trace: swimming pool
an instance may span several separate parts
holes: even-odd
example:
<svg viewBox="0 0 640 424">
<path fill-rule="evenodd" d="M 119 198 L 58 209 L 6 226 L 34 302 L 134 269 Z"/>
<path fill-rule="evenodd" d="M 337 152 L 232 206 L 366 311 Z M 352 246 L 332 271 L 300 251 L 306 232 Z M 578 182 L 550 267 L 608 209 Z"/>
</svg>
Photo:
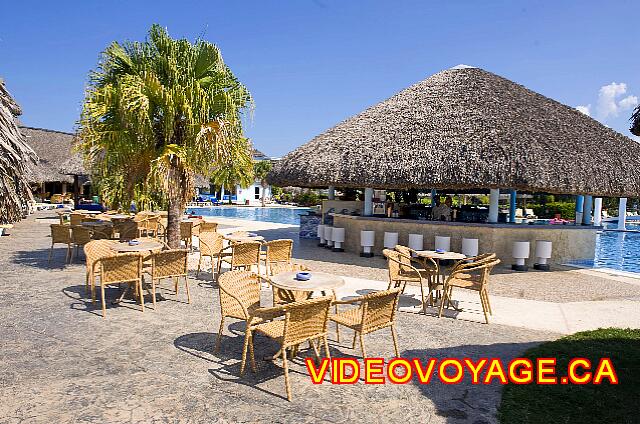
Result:
<svg viewBox="0 0 640 424">
<path fill-rule="evenodd" d="M 294 225 L 299 225 L 300 221 L 299 216 L 308 212 L 309 208 L 258 207 L 249 207 L 215 206 L 213 207 L 193 207 L 187 209 L 187 213 L 192 213 L 196 215 L 241 219 L 257 221 L 278 223 Z"/>
<path fill-rule="evenodd" d="M 598 268 L 605 268 L 628 272 L 640 273 L 640 223 L 633 223 L 627 222 L 627 229 L 631 232 L 602 231 L 597 234 L 595 258 L 592 260 L 571 262 L 576 265 Z M 617 223 L 604 223 L 604 229 L 617 229 Z"/>
</svg>

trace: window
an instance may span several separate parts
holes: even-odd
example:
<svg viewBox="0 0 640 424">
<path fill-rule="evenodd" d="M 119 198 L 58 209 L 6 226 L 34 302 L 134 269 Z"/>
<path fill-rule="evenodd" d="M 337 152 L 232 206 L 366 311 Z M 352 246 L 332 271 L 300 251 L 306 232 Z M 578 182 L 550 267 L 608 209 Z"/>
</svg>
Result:
<svg viewBox="0 0 640 424">
<path fill-rule="evenodd" d="M 260 188 L 261 187 L 257 186 L 255 188 L 255 198 L 256 200 L 260 199 Z"/>
</svg>

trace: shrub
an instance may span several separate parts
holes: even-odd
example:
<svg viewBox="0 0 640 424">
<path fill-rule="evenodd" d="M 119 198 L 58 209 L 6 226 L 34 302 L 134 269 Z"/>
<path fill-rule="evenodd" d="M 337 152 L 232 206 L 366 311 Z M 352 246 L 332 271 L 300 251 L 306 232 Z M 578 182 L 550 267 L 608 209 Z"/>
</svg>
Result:
<svg viewBox="0 0 640 424">
<path fill-rule="evenodd" d="M 560 214 L 562 219 L 575 219 L 575 209 L 576 205 L 575 202 L 551 202 L 543 205 L 537 204 L 530 204 L 526 207 L 533 209 L 534 213 L 539 218 L 548 218 L 546 219 L 554 218 L 556 214 Z"/>
</svg>

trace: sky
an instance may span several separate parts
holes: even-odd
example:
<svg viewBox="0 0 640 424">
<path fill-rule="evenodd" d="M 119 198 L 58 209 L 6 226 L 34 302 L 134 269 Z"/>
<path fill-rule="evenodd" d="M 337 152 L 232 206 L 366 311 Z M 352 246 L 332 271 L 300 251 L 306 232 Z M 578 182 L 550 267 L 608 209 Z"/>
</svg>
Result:
<svg viewBox="0 0 640 424">
<path fill-rule="evenodd" d="M 125 1 L 14 1 L 3 4 L 0 17 L 0 76 L 23 109 L 23 125 L 72 132 L 79 118 L 88 72 L 96 66 L 101 51 L 113 41 L 143 40 L 153 22 L 165 26 L 173 38 L 203 38 L 219 46 L 227 64 L 252 93 L 256 106 L 245 124 L 245 131 L 258 149 L 273 157 L 280 157 L 328 128 L 436 72 L 461 64 L 481 67 L 586 113 L 629 137 L 629 117 L 640 96 L 640 57 L 638 53 L 640 1 L 452 1 L 346 1 L 342 0 L 250 1 Z"/>
</svg>

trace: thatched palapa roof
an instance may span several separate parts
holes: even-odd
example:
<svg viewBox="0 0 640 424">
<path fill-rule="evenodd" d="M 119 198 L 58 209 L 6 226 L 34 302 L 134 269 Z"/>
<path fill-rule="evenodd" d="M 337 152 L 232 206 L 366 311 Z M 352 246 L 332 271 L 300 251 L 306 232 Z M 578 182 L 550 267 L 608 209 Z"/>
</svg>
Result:
<svg viewBox="0 0 640 424">
<path fill-rule="evenodd" d="M 45 182 L 73 182 L 72 174 L 82 175 L 86 175 L 81 154 L 72 151 L 72 146 L 75 138 L 74 134 L 58 131 L 38 128 L 24 127 L 20 127 L 20 131 L 25 137 L 26 141 L 35 151 L 38 155 L 39 159 L 36 165 L 31 167 L 29 174 L 29 178 L 30 182 L 38 183 Z"/>
<path fill-rule="evenodd" d="M 479 188 L 512 188 L 525 191 L 612 196 L 636 196 L 640 191 L 640 144 L 618 133 L 576 110 L 528 89 L 507 79 L 481 69 L 461 66 L 440 72 L 404 90 L 390 98 L 333 127 L 287 155 L 276 165 L 268 180 L 273 184 L 284 186 L 319 187 L 333 186 L 358 188 L 367 187 L 383 189 L 438 188 L 462 189 Z"/>
</svg>

